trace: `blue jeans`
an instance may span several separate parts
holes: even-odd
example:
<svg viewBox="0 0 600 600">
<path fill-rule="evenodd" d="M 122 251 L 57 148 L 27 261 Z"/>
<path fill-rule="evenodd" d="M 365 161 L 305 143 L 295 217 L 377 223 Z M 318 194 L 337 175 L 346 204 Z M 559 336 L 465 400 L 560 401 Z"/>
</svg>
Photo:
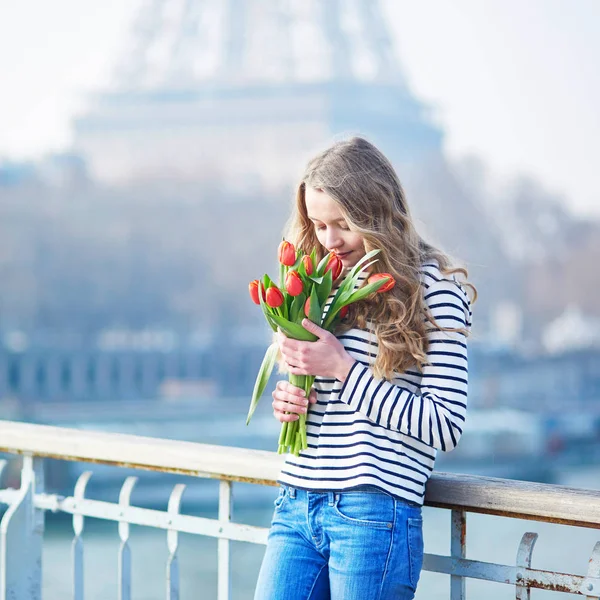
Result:
<svg viewBox="0 0 600 600">
<path fill-rule="evenodd" d="M 277 499 L 265 554 L 259 575 L 254 600 L 412 600 L 419 580 L 423 557 L 423 543 L 421 507 L 372 488 L 339 492 L 314 492 L 282 486 Z"/>
</svg>

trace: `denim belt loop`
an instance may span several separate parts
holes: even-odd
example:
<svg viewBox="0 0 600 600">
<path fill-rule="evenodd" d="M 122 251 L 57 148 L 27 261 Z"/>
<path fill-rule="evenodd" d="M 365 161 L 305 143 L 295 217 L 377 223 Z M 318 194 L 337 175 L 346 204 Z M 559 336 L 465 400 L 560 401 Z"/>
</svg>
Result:
<svg viewBox="0 0 600 600">
<path fill-rule="evenodd" d="M 294 499 L 296 498 L 296 489 L 293 487 L 288 487 L 289 498 Z"/>
<path fill-rule="evenodd" d="M 334 492 L 330 491 L 326 494 L 328 494 L 328 505 L 330 506 L 334 506 L 335 504 L 335 498 L 336 494 Z"/>
</svg>

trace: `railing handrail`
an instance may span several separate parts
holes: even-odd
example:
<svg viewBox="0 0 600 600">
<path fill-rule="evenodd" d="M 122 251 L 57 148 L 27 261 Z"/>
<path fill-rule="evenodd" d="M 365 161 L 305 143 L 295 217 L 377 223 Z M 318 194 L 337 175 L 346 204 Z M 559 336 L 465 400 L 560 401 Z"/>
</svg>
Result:
<svg viewBox="0 0 600 600">
<path fill-rule="evenodd" d="M 63 460 L 99 463 L 194 476 L 271 485 L 275 484 L 285 457 L 272 452 L 130 435 L 0 420 L 0 452 L 53 458 Z M 427 485 L 425 505 L 539 521 L 544 521 L 600 529 L 600 491 L 487 477 L 434 472 Z"/>
</svg>

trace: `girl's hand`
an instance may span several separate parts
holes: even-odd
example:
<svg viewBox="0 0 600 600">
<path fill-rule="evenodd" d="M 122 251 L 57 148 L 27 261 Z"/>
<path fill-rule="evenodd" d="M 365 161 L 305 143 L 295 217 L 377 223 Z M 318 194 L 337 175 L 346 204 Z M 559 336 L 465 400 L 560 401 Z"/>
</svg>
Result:
<svg viewBox="0 0 600 600">
<path fill-rule="evenodd" d="M 346 351 L 342 343 L 331 333 L 318 326 L 308 319 L 304 319 L 301 324 L 306 330 L 317 336 L 318 340 L 311 342 L 290 339 L 278 330 L 277 339 L 282 356 L 288 366 L 290 373 L 297 375 L 318 375 L 324 377 L 333 377 L 343 382 L 355 361 Z"/>
<path fill-rule="evenodd" d="M 303 390 L 286 381 L 278 381 L 276 388 L 272 393 L 273 399 L 272 405 L 274 410 L 273 413 L 276 419 L 282 422 L 298 420 L 299 414 L 307 412 L 309 404 L 315 404 L 317 400 L 316 390 L 312 388 L 308 400 L 306 398 Z"/>
</svg>

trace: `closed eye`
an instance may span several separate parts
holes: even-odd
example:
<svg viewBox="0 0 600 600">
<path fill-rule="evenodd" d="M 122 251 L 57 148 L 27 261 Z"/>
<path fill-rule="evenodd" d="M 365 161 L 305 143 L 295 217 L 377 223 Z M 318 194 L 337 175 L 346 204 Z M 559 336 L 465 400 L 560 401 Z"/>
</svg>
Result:
<svg viewBox="0 0 600 600">
<path fill-rule="evenodd" d="M 321 231 L 326 229 L 326 226 L 322 225 L 316 225 L 315 223 L 315 228 L 317 231 Z M 350 231 L 350 228 L 346 225 L 340 225 L 339 228 L 343 231 Z"/>
</svg>

